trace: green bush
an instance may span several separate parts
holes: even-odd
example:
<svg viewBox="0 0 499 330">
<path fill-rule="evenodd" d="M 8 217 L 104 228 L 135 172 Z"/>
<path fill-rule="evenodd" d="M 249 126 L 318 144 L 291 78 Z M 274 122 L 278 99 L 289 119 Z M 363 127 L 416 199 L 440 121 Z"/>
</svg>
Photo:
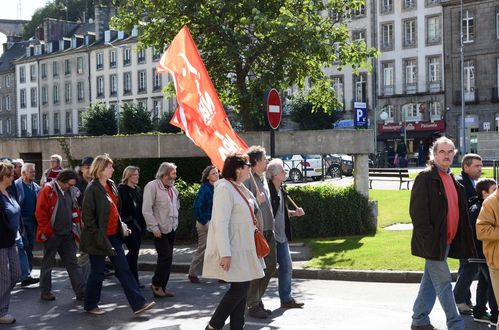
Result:
<svg viewBox="0 0 499 330">
<path fill-rule="evenodd" d="M 309 238 L 330 237 L 354 235 L 369 234 L 373 232 L 373 218 L 367 198 L 359 193 L 352 187 L 343 188 L 326 185 L 311 185 L 290 188 L 288 191 L 290 196 L 298 205 L 304 209 L 305 213 L 304 217 L 291 219 L 293 238 Z M 289 203 L 290 209 L 295 208 Z"/>
</svg>

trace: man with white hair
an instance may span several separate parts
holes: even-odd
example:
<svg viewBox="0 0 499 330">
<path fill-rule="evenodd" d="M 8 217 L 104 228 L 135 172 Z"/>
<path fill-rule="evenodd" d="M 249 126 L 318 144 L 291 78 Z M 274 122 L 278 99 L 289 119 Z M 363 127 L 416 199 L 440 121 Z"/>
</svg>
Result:
<svg viewBox="0 0 499 330">
<path fill-rule="evenodd" d="M 410 204 L 410 214 L 414 228 L 412 233 L 411 248 L 412 254 L 425 259 L 425 268 L 418 295 L 414 303 L 411 330 L 433 330 L 429 316 L 437 297 L 446 315 L 448 330 L 465 330 L 465 324 L 458 311 L 452 290 L 451 277 L 447 257 L 460 259 L 477 257 L 468 217 L 467 199 L 464 187 L 456 181 L 450 169 L 456 150 L 453 142 L 444 136 L 435 141 L 431 149 L 429 166 L 416 177 L 411 193 Z"/>
<path fill-rule="evenodd" d="M 35 214 L 36 202 L 38 194 L 40 190 L 40 186 L 34 182 L 36 173 L 35 168 L 35 164 L 31 163 L 24 163 L 21 168 L 21 177 L 14 181 L 14 190 L 15 188 L 18 203 L 21 209 L 21 229 L 23 245 L 28 259 L 29 271 L 28 273 L 22 272 L 21 285 L 25 286 L 38 283 L 38 279 L 31 277 L 30 273 L 31 273 L 33 265 L 33 250 L 37 223 L 34 214 Z"/>
<path fill-rule="evenodd" d="M 274 230 L 278 268 L 278 288 L 281 304 L 281 308 L 289 309 L 290 308 L 302 308 L 304 303 L 298 301 L 292 297 L 291 290 L 292 268 L 292 261 L 289 249 L 289 241 L 291 241 L 291 234 L 290 217 L 299 217 L 305 214 L 301 207 L 296 208 L 296 210 L 288 210 L 287 203 L 287 194 L 282 185 L 285 179 L 285 172 L 282 160 L 278 159 L 274 159 L 267 165 L 266 177 L 268 180 L 272 210 L 275 220 L 275 230 Z"/>
<path fill-rule="evenodd" d="M 50 156 L 50 168 L 45 171 L 41 179 L 40 185 L 43 186 L 47 183 L 50 182 L 56 178 L 58 174 L 62 171 L 62 158 L 59 154 L 54 154 Z"/>
</svg>

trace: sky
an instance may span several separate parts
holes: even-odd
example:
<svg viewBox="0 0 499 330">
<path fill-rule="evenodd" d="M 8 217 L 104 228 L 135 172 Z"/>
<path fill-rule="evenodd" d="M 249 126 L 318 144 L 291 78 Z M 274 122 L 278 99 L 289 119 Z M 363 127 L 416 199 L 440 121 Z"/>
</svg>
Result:
<svg viewBox="0 0 499 330">
<path fill-rule="evenodd" d="M 44 5 L 51 0 L 3 0 L 1 6 L 0 19 L 17 19 L 30 20 L 32 16 L 36 9 L 44 6 Z M 6 36 L 0 33 L 0 45 L 6 41 Z M 19 16 L 18 8 L 20 3 L 21 7 L 21 15 Z M 2 50 L 0 46 L 0 54 Z"/>
</svg>

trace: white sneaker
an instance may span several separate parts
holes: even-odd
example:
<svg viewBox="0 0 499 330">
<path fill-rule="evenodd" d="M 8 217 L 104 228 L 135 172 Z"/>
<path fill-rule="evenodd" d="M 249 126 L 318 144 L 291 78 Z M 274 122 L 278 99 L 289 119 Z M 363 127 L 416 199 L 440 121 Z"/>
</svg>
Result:
<svg viewBox="0 0 499 330">
<path fill-rule="evenodd" d="M 2 317 L 0 317 L 0 324 L 12 324 L 16 322 L 16 319 L 12 316 L 13 315 L 7 314 Z"/>
<path fill-rule="evenodd" d="M 136 315 L 138 315 L 147 310 L 151 308 L 155 305 L 155 303 L 153 300 L 152 302 L 146 303 L 138 310 L 133 313 Z"/>
<path fill-rule="evenodd" d="M 466 304 L 464 303 L 460 303 L 458 304 L 457 305 L 458 309 L 460 314 L 465 315 L 471 315 L 473 310 Z"/>
</svg>

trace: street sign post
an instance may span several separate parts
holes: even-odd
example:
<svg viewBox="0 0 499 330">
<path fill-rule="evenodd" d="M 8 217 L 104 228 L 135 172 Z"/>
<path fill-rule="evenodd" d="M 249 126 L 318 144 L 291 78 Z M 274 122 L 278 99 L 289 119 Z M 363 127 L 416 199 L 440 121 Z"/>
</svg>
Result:
<svg viewBox="0 0 499 330">
<path fill-rule="evenodd" d="M 275 130 L 279 127 L 282 117 L 282 105 L 281 98 L 278 92 L 275 88 L 272 88 L 266 92 L 264 99 L 264 103 L 267 114 L 268 121 L 271 128 L 270 133 L 270 154 L 273 159 L 275 156 Z"/>
<path fill-rule="evenodd" d="M 354 102 L 354 127 L 357 128 L 367 128 L 368 126 L 367 113 L 366 103 L 364 102 Z"/>
</svg>

